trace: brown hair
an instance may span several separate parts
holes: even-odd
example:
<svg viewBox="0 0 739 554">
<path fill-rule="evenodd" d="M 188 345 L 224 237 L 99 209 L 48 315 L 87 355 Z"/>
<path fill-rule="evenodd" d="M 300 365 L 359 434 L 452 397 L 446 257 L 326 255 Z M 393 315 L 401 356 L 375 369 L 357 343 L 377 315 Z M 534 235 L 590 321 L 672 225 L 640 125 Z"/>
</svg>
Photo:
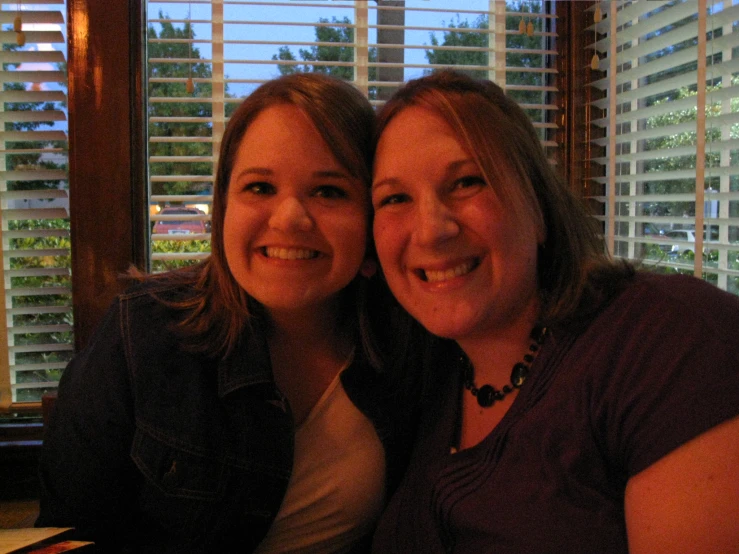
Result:
<svg viewBox="0 0 739 554">
<path fill-rule="evenodd" d="M 242 102 L 230 118 L 223 136 L 213 192 L 211 243 L 211 255 L 201 264 L 163 274 L 146 276 L 147 279 L 192 289 L 184 298 L 166 303 L 184 312 L 184 318 L 179 324 L 179 329 L 188 339 L 184 344 L 188 349 L 208 354 L 225 356 L 238 344 L 252 316 L 259 306 L 237 283 L 230 272 L 224 251 L 223 230 L 230 178 L 239 146 L 250 125 L 262 111 L 274 105 L 289 104 L 300 108 L 310 119 L 340 164 L 354 177 L 359 179 L 369 187 L 371 180 L 371 169 L 373 146 L 374 111 L 366 97 L 347 82 L 321 74 L 297 73 L 278 78 L 263 84 Z M 355 289 L 362 288 L 354 282 L 350 287 Z M 367 255 L 372 255 L 371 244 Z"/>
<path fill-rule="evenodd" d="M 510 206 L 519 221 L 536 226 L 545 238 L 539 249 L 537 262 L 538 284 L 541 301 L 540 322 L 549 325 L 572 320 L 597 303 L 595 296 L 602 297 L 610 277 L 632 273 L 631 268 L 613 263 L 607 255 L 593 218 L 551 167 L 533 125 L 524 111 L 495 84 L 485 80 L 477 80 L 450 70 L 444 70 L 410 81 L 387 102 L 378 115 L 377 138 L 392 119 L 405 108 L 412 105 L 428 109 L 441 116 L 457 134 L 461 142 L 478 165 L 486 180 L 500 198 Z"/>
</svg>

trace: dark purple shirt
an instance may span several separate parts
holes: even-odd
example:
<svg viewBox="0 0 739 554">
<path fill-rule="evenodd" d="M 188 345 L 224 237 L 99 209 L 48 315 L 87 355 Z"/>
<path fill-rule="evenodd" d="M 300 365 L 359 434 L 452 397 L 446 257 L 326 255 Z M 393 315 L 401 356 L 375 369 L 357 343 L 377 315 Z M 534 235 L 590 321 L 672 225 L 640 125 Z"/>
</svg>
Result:
<svg viewBox="0 0 739 554">
<path fill-rule="evenodd" d="M 455 434 L 460 395 L 460 379 L 453 367 L 440 379 L 428 404 L 408 473 L 383 516 L 375 536 L 374 553 L 454 553 L 628 553 L 623 504 L 626 481 L 688 440 L 739 413 L 739 299 L 693 277 L 639 274 L 631 284 L 593 319 L 581 333 L 550 332 L 527 380 L 502 422 L 477 446 L 452 455 L 449 450 Z"/>
</svg>

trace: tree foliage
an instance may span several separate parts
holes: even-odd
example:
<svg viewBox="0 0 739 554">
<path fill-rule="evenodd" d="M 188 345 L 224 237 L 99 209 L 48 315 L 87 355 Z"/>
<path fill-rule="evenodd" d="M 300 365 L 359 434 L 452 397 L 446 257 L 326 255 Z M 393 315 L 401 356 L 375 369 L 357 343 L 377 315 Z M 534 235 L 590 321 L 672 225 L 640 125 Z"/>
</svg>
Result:
<svg viewBox="0 0 739 554">
<path fill-rule="evenodd" d="M 675 110 L 647 118 L 645 126 L 649 129 L 664 128 L 666 134 L 644 140 L 640 146 L 642 150 L 654 152 L 654 157 L 644 162 L 643 173 L 654 173 L 685 170 L 695 170 L 697 158 L 695 153 L 677 156 L 671 154 L 670 150 L 688 146 L 694 147 L 697 143 L 697 133 L 696 129 L 675 132 L 670 129 L 673 125 L 695 122 L 697 118 L 697 105 L 687 109 Z M 644 184 L 644 192 L 648 194 L 659 194 L 694 193 L 696 184 L 694 177 L 686 179 L 670 179 L 650 181 Z M 663 202 L 653 204 L 647 207 L 647 213 L 658 215 L 695 215 L 695 202 Z M 710 126 L 710 118 L 720 116 L 722 109 L 721 102 L 707 103 L 705 112 L 709 123 L 706 128 L 705 139 L 707 145 L 721 141 L 721 128 Z M 670 96 L 664 96 L 654 101 L 651 105 L 656 106 L 696 96 L 697 92 L 694 87 L 681 87 L 670 92 Z M 705 165 L 707 169 L 719 167 L 721 163 L 720 152 L 708 148 L 705 153 Z M 706 186 L 715 190 L 719 189 L 719 177 L 706 176 Z M 739 138 L 739 130 L 734 126 L 730 131 L 731 139 Z M 733 218 L 739 214 L 737 206 L 729 206 Z M 707 93 L 717 90 L 717 85 L 707 88 Z M 739 78 L 734 77 L 732 85 L 739 84 Z M 736 106 L 732 105 L 732 111 L 736 111 Z"/>
<path fill-rule="evenodd" d="M 56 149 L 66 153 L 67 146 L 66 141 L 6 141 L 5 147 L 8 152 L 5 156 L 6 164 L 6 170 L 67 170 L 67 163 L 60 161 L 63 156 L 44 156 L 40 153 L 31 150 Z M 37 190 L 67 188 L 66 180 L 19 180 L 7 182 L 7 190 Z M 5 102 L 4 112 L 43 111 L 52 111 L 64 107 L 54 102 Z M 50 128 L 54 125 L 53 121 L 19 121 L 5 120 L 4 131 L 34 131 L 46 127 Z M 25 91 L 28 83 L 8 81 L 3 84 L 3 91 Z M 3 63 L 3 69 L 7 75 L 12 75 L 12 71 L 18 68 L 20 64 L 10 63 Z M 8 51 L 18 50 L 18 46 L 11 44 L 3 44 L 3 50 Z M 61 71 L 66 71 L 66 64 L 56 64 L 56 68 Z M 16 154 L 12 151 L 21 151 Z"/>
<path fill-rule="evenodd" d="M 447 24 L 441 23 L 449 29 L 443 32 L 443 36 L 441 42 L 435 33 L 430 33 L 431 48 L 425 51 L 426 60 L 433 66 L 488 66 L 488 53 L 484 51 L 442 50 L 437 47 L 464 47 L 487 48 L 489 43 L 488 18 L 481 15 L 471 23 L 466 20 L 461 20 L 458 14 L 456 20 Z M 487 78 L 488 74 L 487 70 L 479 70 L 461 69 L 460 71 L 476 78 Z M 479 29 L 481 32 L 468 32 L 472 29 Z M 433 71 L 428 69 L 427 73 Z"/>
<path fill-rule="evenodd" d="M 301 48 L 297 51 L 302 64 L 278 64 L 278 71 L 283 75 L 301 72 L 319 72 L 349 81 L 354 80 L 354 68 L 349 65 L 335 65 L 315 62 L 341 62 L 350 63 L 354 61 L 354 46 L 337 46 L 315 45 L 307 49 Z M 339 19 L 334 16 L 330 20 L 326 18 L 319 18 L 319 25 L 314 26 L 316 43 L 333 43 L 350 45 L 354 43 L 354 30 L 348 17 Z M 277 61 L 295 62 L 299 60 L 288 46 L 282 46 L 271 59 Z M 368 58 L 370 62 L 377 62 L 377 48 L 369 48 Z M 369 80 L 377 80 L 377 68 L 369 68 Z M 376 88 L 372 86 L 369 95 L 371 99 L 376 97 Z"/>
<path fill-rule="evenodd" d="M 433 66 L 473 66 L 488 67 L 490 62 L 488 52 L 490 38 L 488 17 L 483 14 L 471 22 L 462 19 L 457 15 L 455 20 L 441 24 L 448 28 L 443 32 L 440 40 L 434 32 L 430 34 L 430 48 L 425 51 L 426 60 Z M 524 71 L 516 71 L 516 67 L 527 68 L 542 68 L 546 66 L 546 60 L 543 54 L 531 51 L 545 49 L 545 37 L 514 33 L 506 36 L 506 83 L 498 84 L 540 87 L 546 84 L 544 73 Z M 521 104 L 540 104 L 544 102 L 543 93 L 536 90 L 511 90 L 508 95 Z M 526 5 L 527 12 L 521 12 L 521 16 L 509 14 L 506 18 L 506 29 L 518 29 L 522 17 L 541 12 L 542 7 L 540 2 L 533 2 Z M 461 69 L 462 72 L 476 78 L 489 78 L 488 69 Z M 530 19 L 536 32 L 542 31 L 542 19 L 533 17 Z M 529 116 L 536 121 L 542 118 L 541 110 L 527 109 Z M 511 2 L 506 9 L 511 12 L 523 10 L 521 3 Z M 446 50 L 438 47 L 453 47 L 478 48 L 481 50 Z"/>
<path fill-rule="evenodd" d="M 148 114 L 149 118 L 148 137 L 172 137 L 172 141 L 159 142 L 149 140 L 149 155 L 172 157 L 213 156 L 212 143 L 176 140 L 181 137 L 212 137 L 212 125 L 206 120 L 212 117 L 212 68 L 204 62 L 174 61 L 172 62 L 148 62 L 149 94 Z M 189 20 L 180 28 L 167 21 L 168 17 L 160 12 L 159 19 L 163 20 L 159 34 L 151 24 L 147 31 L 149 41 L 148 59 L 184 59 L 201 60 L 200 49 L 184 41 L 193 39 L 195 35 Z M 213 163 L 204 161 L 184 162 L 165 161 L 150 163 L 149 170 L 151 176 L 172 176 L 213 175 Z M 152 194 L 191 194 L 203 191 L 211 185 L 195 185 L 186 179 L 153 185 Z M 150 118 L 200 118 L 203 122 L 152 122 Z M 190 76 L 195 80 L 193 94 L 186 91 L 186 81 Z M 203 98 L 202 102 L 190 101 L 191 98 Z M 151 82 L 159 78 L 172 81 Z M 165 39 L 167 42 L 159 42 L 155 39 Z M 169 101 L 160 101 L 156 99 L 172 99 Z M 201 78 L 205 82 L 196 82 Z"/>
<path fill-rule="evenodd" d="M 8 218 L 7 231 L 31 231 L 28 235 L 8 238 L 6 248 L 9 252 L 26 252 L 22 255 L 8 255 L 9 270 L 58 269 L 62 271 L 36 275 L 29 271 L 9 276 L 9 287 L 17 291 L 26 289 L 35 290 L 46 288 L 50 294 L 14 294 L 9 297 L 13 308 L 57 306 L 70 306 L 71 296 L 58 291 L 71 286 L 70 275 L 66 270 L 71 264 L 70 254 L 69 219 L 16 219 Z M 66 166 L 67 141 L 37 140 L 5 140 L 5 166 L 7 171 L 36 171 L 53 170 L 66 171 Z M 11 316 L 13 327 L 19 330 L 25 327 L 66 324 L 72 324 L 72 311 L 53 314 L 54 310 L 43 310 L 38 313 L 31 309 L 30 313 L 16 313 Z M 13 345 L 18 346 L 44 344 L 71 344 L 72 331 L 26 332 L 13 333 Z M 14 353 L 14 363 L 18 366 L 36 363 L 66 363 L 70 356 L 69 351 L 51 349 Z M 69 188 L 67 179 L 8 180 L 7 191 L 39 191 Z M 64 102 L 41 101 L 4 102 L 4 111 L 8 114 L 14 112 L 63 110 Z M 28 132 L 54 128 L 55 124 L 51 117 L 46 121 L 17 121 L 17 117 L 10 117 L 4 123 L 4 132 Z M 17 383 L 57 381 L 60 370 L 38 370 L 16 372 Z M 20 388 L 17 401 L 38 400 L 42 390 L 34 388 L 27 390 Z M 30 83 L 19 81 L 8 81 L 3 84 L 3 91 L 26 91 Z M 3 63 L 3 69 L 9 77 L 21 64 Z M 66 63 L 56 63 L 55 70 L 66 73 Z M 16 51 L 17 45 L 3 44 L 3 51 Z M 34 250 L 45 251 L 42 255 L 31 255 Z M 66 83 L 58 84 L 66 93 Z M 30 84 L 31 90 L 36 90 L 37 84 Z M 48 202 L 52 200 L 41 197 L 39 201 Z"/>
</svg>

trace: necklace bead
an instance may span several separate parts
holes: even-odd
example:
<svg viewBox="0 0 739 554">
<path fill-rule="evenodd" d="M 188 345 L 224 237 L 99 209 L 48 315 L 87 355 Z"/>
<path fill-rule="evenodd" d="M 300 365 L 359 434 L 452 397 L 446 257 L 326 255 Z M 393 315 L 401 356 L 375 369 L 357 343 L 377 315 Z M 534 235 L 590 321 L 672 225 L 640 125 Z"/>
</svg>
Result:
<svg viewBox="0 0 739 554">
<path fill-rule="evenodd" d="M 509 384 L 504 385 L 500 390 L 489 384 L 485 384 L 478 388 L 474 381 L 474 366 L 466 356 L 462 356 L 460 360 L 462 364 L 464 373 L 464 386 L 477 400 L 479 406 L 486 408 L 503 399 L 514 390 L 522 386 L 528 376 L 530 367 L 533 362 L 544 339 L 547 329 L 543 327 L 535 327 L 532 331 L 530 337 L 532 341 L 529 347 L 529 352 L 523 356 L 523 361 L 517 362 L 512 369 Z"/>
<path fill-rule="evenodd" d="M 496 400 L 496 390 L 491 385 L 487 384 L 488 385 L 484 385 L 478 390 L 476 395 L 478 404 L 483 407 L 488 407 L 492 405 Z"/>
</svg>

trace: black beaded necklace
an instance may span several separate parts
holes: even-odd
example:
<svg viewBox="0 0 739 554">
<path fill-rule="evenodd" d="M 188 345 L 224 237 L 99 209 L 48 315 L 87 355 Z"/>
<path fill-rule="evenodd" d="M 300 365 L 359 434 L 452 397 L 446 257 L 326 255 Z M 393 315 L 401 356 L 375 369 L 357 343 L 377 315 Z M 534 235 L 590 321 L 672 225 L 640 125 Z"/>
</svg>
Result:
<svg viewBox="0 0 739 554">
<path fill-rule="evenodd" d="M 502 389 L 498 390 L 490 384 L 485 384 L 477 388 L 474 381 L 474 366 L 466 356 L 461 357 L 464 374 L 464 387 L 476 398 L 479 405 L 484 408 L 492 406 L 495 402 L 503 399 L 514 390 L 520 388 L 526 380 L 531 366 L 543 342 L 547 331 L 546 327 L 535 327 L 530 334 L 531 343 L 528 352 L 524 355 L 524 359 L 513 366 L 510 379 L 510 384 L 505 385 Z"/>
</svg>

